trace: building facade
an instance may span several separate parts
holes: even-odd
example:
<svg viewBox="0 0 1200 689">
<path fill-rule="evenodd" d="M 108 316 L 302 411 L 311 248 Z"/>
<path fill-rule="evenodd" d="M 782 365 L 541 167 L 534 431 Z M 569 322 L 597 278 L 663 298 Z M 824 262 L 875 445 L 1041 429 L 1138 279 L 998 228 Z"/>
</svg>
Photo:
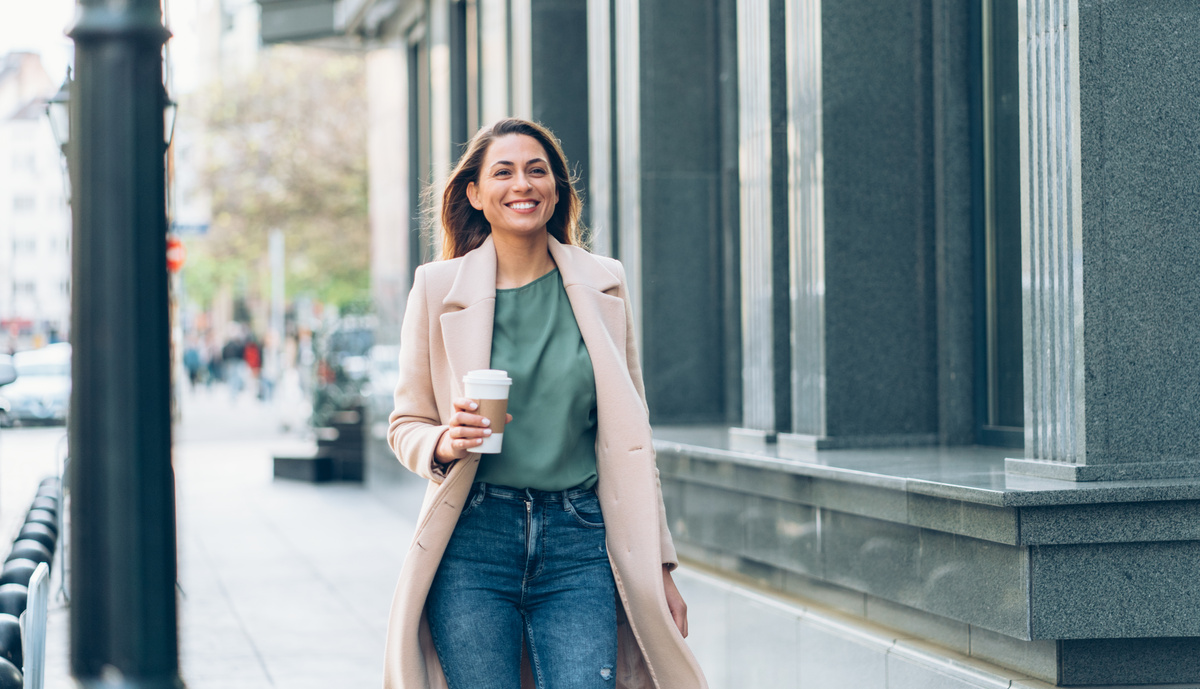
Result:
<svg viewBox="0 0 1200 689">
<path fill-rule="evenodd" d="M 53 136 L 45 108 L 46 101 L 57 90 L 34 53 L 12 53 L 0 58 L 0 350 L 35 348 L 48 343 L 67 340 L 69 325 L 70 293 L 70 215 L 66 197 L 65 168 Z"/>
<path fill-rule="evenodd" d="M 369 49 L 375 294 L 383 324 L 396 328 L 413 269 L 436 253 L 422 234 L 421 199 L 445 177 L 464 143 L 480 125 L 509 114 L 538 119 L 556 131 L 580 178 L 595 250 L 622 259 L 630 277 L 669 523 L 686 566 L 680 582 L 692 604 L 692 644 L 714 687 L 1025 687 L 1200 683 L 1200 587 L 1193 566 L 1200 554 L 1200 191 L 1200 147 L 1195 143 L 1200 6 L 1189 2 L 1134 3 L 1117 0 L 908 0 L 900 2 L 788 0 L 260 0 L 264 41 L 323 41 Z M 370 481 L 381 490 L 404 478 L 384 450 L 370 463 Z"/>
</svg>

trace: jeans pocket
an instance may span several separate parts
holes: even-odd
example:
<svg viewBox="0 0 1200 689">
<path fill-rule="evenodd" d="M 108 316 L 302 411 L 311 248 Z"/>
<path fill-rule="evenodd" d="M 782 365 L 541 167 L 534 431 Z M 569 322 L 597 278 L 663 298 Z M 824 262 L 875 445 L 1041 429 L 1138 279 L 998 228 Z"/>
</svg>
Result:
<svg viewBox="0 0 1200 689">
<path fill-rule="evenodd" d="M 568 510 L 581 525 L 588 528 L 600 529 L 604 528 L 603 516 L 598 498 L 595 493 L 591 493 L 567 501 Z"/>
<path fill-rule="evenodd" d="M 485 497 L 484 491 L 473 488 L 469 494 L 467 501 L 460 512 L 459 517 L 460 521 L 474 511 L 483 501 Z"/>
</svg>

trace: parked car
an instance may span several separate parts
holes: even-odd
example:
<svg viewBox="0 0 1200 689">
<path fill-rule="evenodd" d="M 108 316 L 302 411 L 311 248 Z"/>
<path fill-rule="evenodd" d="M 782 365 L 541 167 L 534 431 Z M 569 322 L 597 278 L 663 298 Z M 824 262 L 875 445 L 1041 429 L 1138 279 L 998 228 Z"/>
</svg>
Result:
<svg viewBox="0 0 1200 689">
<path fill-rule="evenodd" d="M 0 354 L 0 386 L 8 385 L 14 381 L 16 377 L 16 372 L 11 355 L 4 354 Z"/>
<path fill-rule="evenodd" d="M 369 378 L 369 352 L 374 344 L 377 319 L 370 315 L 344 316 L 334 322 L 316 338 L 314 347 L 316 356 L 313 397 L 313 411 L 311 422 L 315 427 L 327 426 L 336 412 L 360 408 L 363 404 L 362 388 Z"/>
<path fill-rule="evenodd" d="M 67 343 L 57 343 L 35 350 L 18 352 L 12 356 L 17 376 L 14 382 L 4 387 L 3 394 L 9 404 L 5 423 L 11 425 L 38 423 L 65 423 L 69 404 L 71 385 L 71 345 Z"/>
<path fill-rule="evenodd" d="M 0 386 L 8 385 L 16 379 L 16 371 L 10 355 L 4 354 L 0 354 Z M 11 405 L 4 396 L 0 396 L 0 427 L 8 426 L 10 423 L 8 413 Z"/>
</svg>

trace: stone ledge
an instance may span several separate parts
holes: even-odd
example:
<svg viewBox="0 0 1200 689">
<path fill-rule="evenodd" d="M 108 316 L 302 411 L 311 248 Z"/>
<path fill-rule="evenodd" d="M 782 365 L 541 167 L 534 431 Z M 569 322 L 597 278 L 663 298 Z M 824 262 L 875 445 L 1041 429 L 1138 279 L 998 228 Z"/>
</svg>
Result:
<svg viewBox="0 0 1200 689">
<path fill-rule="evenodd" d="M 1189 481 L 1153 481 L 1085 485 L 1055 483 L 1026 504 L 1006 505 L 1008 491 L 1021 496 L 1030 491 L 979 488 L 996 475 L 979 469 L 1003 466 L 1002 453 L 965 448 L 820 452 L 818 464 L 722 447 L 709 448 L 659 437 L 656 444 L 668 522 L 681 553 L 692 553 L 715 567 L 748 574 L 783 592 L 798 581 L 820 582 L 827 590 L 853 593 L 833 597 L 854 608 L 874 598 L 1018 640 L 1200 638 L 1200 587 L 1180 569 L 1200 554 L 1200 500 L 1167 499 L 1196 490 Z M 929 494 L 935 478 L 965 477 L 959 493 Z M 977 496 L 982 493 L 1001 500 L 973 501 L 945 495 Z M 923 478 L 914 479 L 900 472 L 910 467 Z"/>
<path fill-rule="evenodd" d="M 1148 462 L 1140 462 L 1097 464 L 1076 464 L 1019 458 L 1007 458 L 1005 464 L 1006 472 L 1077 482 L 1138 480 L 1200 477 L 1200 461 Z"/>
<path fill-rule="evenodd" d="M 1163 490 L 1152 486 L 1114 487 L 1110 492 L 1084 488 L 1071 497 L 1048 505 L 1022 503 L 1044 501 L 996 500 L 976 501 L 950 495 L 978 497 L 978 491 L 929 491 L 929 482 L 861 471 L 814 467 L 778 459 L 740 456 L 736 452 L 712 450 L 674 443 L 656 442 L 659 470 L 665 478 L 742 494 L 836 511 L 1012 545 L 1039 545 L 1187 540 L 1200 538 L 1200 496 L 1190 499 L 1172 498 L 1187 491 Z M 1109 501 L 1118 496 L 1145 500 Z"/>
<path fill-rule="evenodd" d="M 655 427 L 655 446 L 659 453 L 673 452 L 691 457 L 776 471 L 780 474 L 835 479 L 840 482 L 898 489 L 920 494 L 994 506 L 1010 507 L 1180 500 L 1200 500 L 1200 478 L 1124 480 L 1077 482 L 1005 472 L 1008 449 L 973 446 L 945 447 L 938 446 L 819 450 L 800 450 L 784 444 L 746 444 L 731 441 L 728 426 Z"/>
</svg>

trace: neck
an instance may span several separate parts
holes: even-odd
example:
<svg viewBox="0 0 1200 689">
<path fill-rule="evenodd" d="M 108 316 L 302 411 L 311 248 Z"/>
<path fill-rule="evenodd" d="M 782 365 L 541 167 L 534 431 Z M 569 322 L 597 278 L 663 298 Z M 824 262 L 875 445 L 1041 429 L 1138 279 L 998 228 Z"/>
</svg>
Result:
<svg viewBox="0 0 1200 689">
<path fill-rule="evenodd" d="M 497 256 L 497 269 L 496 288 L 501 289 L 509 289 L 523 286 L 541 277 L 553 269 L 555 265 L 549 253 L 549 234 L 545 231 L 526 237 L 497 236 L 493 232 L 493 239 Z"/>
</svg>

